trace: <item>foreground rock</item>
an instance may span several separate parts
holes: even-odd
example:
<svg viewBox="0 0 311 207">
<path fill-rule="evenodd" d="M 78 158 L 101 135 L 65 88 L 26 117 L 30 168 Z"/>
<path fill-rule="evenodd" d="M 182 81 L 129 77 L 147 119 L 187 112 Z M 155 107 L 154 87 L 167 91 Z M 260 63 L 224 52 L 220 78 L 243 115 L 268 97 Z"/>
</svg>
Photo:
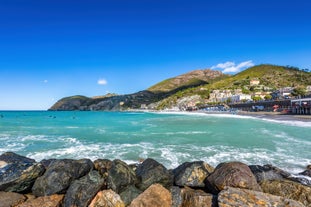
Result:
<svg viewBox="0 0 311 207">
<path fill-rule="evenodd" d="M 32 186 L 36 179 L 44 173 L 45 169 L 40 163 L 36 163 L 35 160 L 24 157 L 11 152 L 7 152 L 0 155 L 0 191 L 22 192 L 26 192 L 30 190 Z"/>
<path fill-rule="evenodd" d="M 87 174 L 93 167 L 93 163 L 88 159 L 76 160 L 66 159 L 61 160 L 56 160 L 51 163 L 50 164 L 46 172 L 40 177 L 36 180 L 32 189 L 33 194 L 37 196 L 44 196 L 56 194 L 64 194 L 72 182 L 77 179 Z"/>
<path fill-rule="evenodd" d="M 17 206 L 20 207 L 60 207 L 63 199 L 64 197 L 64 195 L 53 195 L 49 196 L 39 197 L 35 199 L 28 200 L 24 203 L 20 205 Z"/>
<path fill-rule="evenodd" d="M 130 207 L 171 207 L 172 203 L 172 197 L 170 192 L 160 184 L 153 184 L 146 190 L 135 199 L 134 199 L 130 205 Z"/>
<path fill-rule="evenodd" d="M 0 207 L 6 207 L 17 206 L 19 204 L 23 203 L 26 199 L 26 197 L 24 195 L 12 192 L 6 192 L 0 191 Z"/>
<path fill-rule="evenodd" d="M 279 181 L 275 180 L 277 181 L 265 181 L 261 183 L 261 186 L 264 192 L 267 193 L 275 195 L 284 197 L 285 198 L 292 199 L 300 202 L 309 207 L 311 206 L 311 188 L 292 181 Z"/>
<path fill-rule="evenodd" d="M 153 184 L 157 183 L 162 185 L 167 188 L 171 187 L 173 184 L 173 180 L 172 175 L 163 165 L 152 159 L 148 158 L 142 164 L 138 165 L 137 169 L 136 170 L 136 174 L 140 182 L 137 185 L 139 189 L 143 191 Z"/>
<path fill-rule="evenodd" d="M 273 206 L 300 207 L 304 207 L 304 205 L 299 202 L 289 199 L 264 193 L 262 192 L 254 191 L 245 189 L 233 188 L 231 187 L 227 187 L 219 193 L 218 198 L 218 203 L 219 207 L 226 207 L 249 206 L 264 207 Z"/>
<path fill-rule="evenodd" d="M 120 160 L 114 160 L 112 163 L 111 167 L 108 171 L 108 188 L 111 189 L 117 193 L 119 193 L 123 192 L 126 188 L 127 186 L 134 185 L 137 183 L 137 179 L 134 171 L 124 162 Z"/>
<path fill-rule="evenodd" d="M 266 165 L 262 166 L 258 165 L 251 165 L 249 167 L 255 176 L 257 180 L 258 184 L 259 183 L 266 180 L 284 180 L 284 178 L 286 178 L 290 176 L 290 173 L 289 173 L 271 165 Z"/>
<path fill-rule="evenodd" d="M 103 177 L 100 175 L 98 171 L 93 170 L 90 173 L 83 177 L 78 180 L 76 180 L 72 183 L 67 191 L 67 192 L 64 199 L 64 207 L 77 206 L 87 206 L 91 201 L 96 194 L 101 190 L 104 185 L 105 181 Z"/>
<path fill-rule="evenodd" d="M 88 207 L 125 207 L 125 205 L 118 194 L 111 190 L 105 190 L 97 193 L 97 194 Z"/>
<path fill-rule="evenodd" d="M 126 187 L 124 191 L 123 192 L 119 194 L 122 200 L 126 206 L 130 204 L 134 199 L 140 195 L 143 191 L 140 190 L 133 185 L 129 185 L 131 186 Z"/>
<path fill-rule="evenodd" d="M 222 190 L 227 186 L 247 189 L 259 191 L 261 191 L 261 188 L 257 182 L 255 177 L 248 166 L 240 162 L 229 162 L 227 163 L 222 163 L 217 166 L 214 171 L 211 175 L 207 177 L 206 181 L 206 185 L 209 190 L 210 191 L 215 194 Z"/>
<path fill-rule="evenodd" d="M 182 200 L 182 202 L 181 207 L 194 207 L 192 206 L 199 207 L 215 207 L 217 206 L 216 197 L 213 195 L 205 192 L 201 190 L 196 190 L 189 188 L 185 188 L 181 190 Z"/>
<path fill-rule="evenodd" d="M 175 185 L 179 186 L 200 187 L 205 187 L 205 185 L 204 181 L 208 175 L 210 175 L 214 170 L 214 168 L 206 163 L 202 161 L 199 161 L 195 162 L 188 162 L 184 163 L 173 170 L 174 177 L 174 181 Z"/>
</svg>

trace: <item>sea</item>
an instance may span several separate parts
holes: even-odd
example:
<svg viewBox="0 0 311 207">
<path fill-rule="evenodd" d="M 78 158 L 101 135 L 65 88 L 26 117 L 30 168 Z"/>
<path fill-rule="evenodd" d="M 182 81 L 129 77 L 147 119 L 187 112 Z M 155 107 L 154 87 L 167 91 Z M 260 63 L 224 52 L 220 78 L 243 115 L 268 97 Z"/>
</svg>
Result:
<svg viewBox="0 0 311 207">
<path fill-rule="evenodd" d="M 92 160 L 101 159 L 120 159 L 130 164 L 146 158 L 153 158 L 168 168 L 173 169 L 184 162 L 202 160 L 215 167 L 220 163 L 230 161 L 239 161 L 251 165 L 260 165 L 271 164 L 289 172 L 296 173 L 305 170 L 307 165 L 311 165 L 311 122 L 305 122 L 294 120 L 288 121 L 276 120 L 227 114 L 179 113 L 126 112 L 98 112 L 92 111 L 84 112 L 70 111 L 66 112 L 48 111 L 1 111 L 0 116 L 0 154 L 10 151 L 39 161 L 52 158 L 70 158 L 74 159 L 87 158 Z"/>
</svg>

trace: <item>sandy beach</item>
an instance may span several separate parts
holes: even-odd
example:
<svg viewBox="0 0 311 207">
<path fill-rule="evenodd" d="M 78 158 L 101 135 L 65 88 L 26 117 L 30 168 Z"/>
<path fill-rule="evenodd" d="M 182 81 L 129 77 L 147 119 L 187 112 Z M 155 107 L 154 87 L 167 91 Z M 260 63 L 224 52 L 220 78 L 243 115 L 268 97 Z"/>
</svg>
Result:
<svg viewBox="0 0 311 207">
<path fill-rule="evenodd" d="M 240 111 L 236 114 L 244 116 L 249 116 L 258 118 L 275 120 L 280 121 L 298 121 L 307 122 L 311 122 L 311 116 L 309 115 L 292 115 L 284 114 L 280 112 L 254 112 Z"/>
</svg>

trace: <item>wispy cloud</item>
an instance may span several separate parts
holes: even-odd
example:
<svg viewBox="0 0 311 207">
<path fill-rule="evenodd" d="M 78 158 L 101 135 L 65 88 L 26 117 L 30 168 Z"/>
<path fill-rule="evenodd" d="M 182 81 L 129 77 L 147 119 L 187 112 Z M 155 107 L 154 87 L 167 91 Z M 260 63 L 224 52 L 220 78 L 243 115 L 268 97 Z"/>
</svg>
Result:
<svg viewBox="0 0 311 207">
<path fill-rule="evenodd" d="M 107 80 L 103 79 L 99 79 L 97 82 L 98 85 L 107 85 L 108 81 L 107 83 Z"/>
<path fill-rule="evenodd" d="M 247 60 L 249 61 L 245 61 L 238 64 L 235 64 L 235 62 L 232 62 L 228 61 L 224 63 L 220 63 L 216 65 L 211 67 L 213 69 L 222 69 L 222 72 L 225 73 L 235 73 L 239 72 L 244 69 L 254 66 L 254 64 L 252 60 Z"/>
<path fill-rule="evenodd" d="M 48 83 L 48 80 L 44 80 L 41 82 L 45 83 Z"/>
</svg>

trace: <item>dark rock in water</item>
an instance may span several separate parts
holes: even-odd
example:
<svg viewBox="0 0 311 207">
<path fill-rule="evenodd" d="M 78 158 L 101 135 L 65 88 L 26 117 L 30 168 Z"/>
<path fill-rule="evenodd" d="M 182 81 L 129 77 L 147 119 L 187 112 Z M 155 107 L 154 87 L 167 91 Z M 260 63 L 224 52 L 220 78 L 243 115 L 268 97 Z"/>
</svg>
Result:
<svg viewBox="0 0 311 207">
<path fill-rule="evenodd" d="M 172 186 L 170 190 L 172 197 L 172 207 L 182 207 L 182 204 L 183 200 L 181 188 L 176 186 Z"/>
<path fill-rule="evenodd" d="M 219 207 L 229 207 L 234 206 L 238 207 L 243 206 L 254 206 L 259 207 L 277 206 L 300 207 L 305 207 L 301 203 L 290 199 L 272 195 L 266 193 L 255 191 L 244 189 L 228 187 L 224 187 L 226 188 L 220 192 L 218 196 L 218 203 Z"/>
<path fill-rule="evenodd" d="M 212 174 L 207 177 L 206 182 L 206 186 L 211 193 L 216 194 L 227 186 L 247 189 L 259 191 L 261 191 L 259 184 L 258 184 L 254 175 L 248 166 L 240 162 L 230 162 L 226 163 L 222 163 L 217 166 Z"/>
<path fill-rule="evenodd" d="M 45 167 L 46 170 L 52 162 L 56 160 L 57 159 L 44 159 L 39 162 Z"/>
<path fill-rule="evenodd" d="M 182 207 L 216 207 L 217 205 L 217 203 L 216 196 L 213 195 L 205 192 L 201 190 L 196 190 L 186 187 L 181 190 L 182 198 Z"/>
<path fill-rule="evenodd" d="M 161 185 L 159 184 L 153 184 L 146 190 L 136 198 L 135 198 L 129 206 L 130 207 L 171 207 L 172 205 L 172 197 L 170 191 L 169 191 Z"/>
<path fill-rule="evenodd" d="M 262 166 L 258 165 L 250 165 L 249 167 L 255 176 L 257 180 L 258 183 L 263 181 L 266 180 L 282 180 L 290 176 L 290 173 L 287 172 L 271 165 L 266 165 Z"/>
<path fill-rule="evenodd" d="M 11 152 L 6 152 L 0 156 L 0 191 L 22 192 L 26 192 L 30 190 L 32 186 L 36 179 L 44 173 L 45 169 L 40 163 L 36 163 L 35 160 L 27 158 Z"/>
<path fill-rule="evenodd" d="M 80 206 L 88 206 L 88 205 L 99 191 L 103 189 L 102 188 L 104 184 L 104 178 L 100 175 L 98 171 L 93 170 L 85 176 L 77 180 L 73 181 L 66 193 L 63 204 L 63 207 Z"/>
<path fill-rule="evenodd" d="M 62 201 L 64 197 L 64 195 L 59 195 L 55 194 L 55 195 L 40 197 L 33 199 L 28 200 L 20 205 L 17 206 L 19 207 L 60 207 L 62 203 Z"/>
<path fill-rule="evenodd" d="M 111 167 L 108 171 L 108 187 L 117 193 L 120 193 L 125 190 L 127 186 L 131 185 L 135 185 L 137 183 L 137 179 L 134 171 L 124 162 L 120 160 L 114 160 Z"/>
<path fill-rule="evenodd" d="M 204 181 L 208 175 L 210 175 L 214 170 L 214 168 L 202 161 L 197 161 L 195 162 L 188 162 L 184 163 L 173 170 L 174 177 L 174 181 L 175 185 L 179 186 L 200 187 L 204 187 L 205 185 Z"/>
<path fill-rule="evenodd" d="M 0 207 L 6 207 L 17 206 L 19 204 L 23 203 L 26 199 L 26 197 L 24 195 L 12 192 L 4 192 L 0 191 Z"/>
<path fill-rule="evenodd" d="M 106 175 L 104 174 L 108 175 L 108 172 L 109 170 L 112 166 L 112 161 L 107 159 L 98 159 L 94 161 L 94 165 L 96 170 L 100 172 L 99 173 L 102 175 Z"/>
<path fill-rule="evenodd" d="M 32 189 L 33 194 L 37 196 L 43 196 L 57 194 L 65 193 L 69 186 L 70 186 L 71 182 L 87 174 L 93 168 L 93 164 L 91 160 L 87 159 L 76 160 L 66 159 L 61 160 L 56 160 L 51 163 L 50 164 L 46 172 L 40 177 L 36 180 Z"/>
<path fill-rule="evenodd" d="M 311 169 L 308 169 L 304 171 L 298 174 L 302 175 L 307 176 L 311 178 Z"/>
<path fill-rule="evenodd" d="M 97 193 L 97 194 L 88 207 L 125 207 L 125 205 L 118 194 L 111 190 L 104 190 Z"/>
<path fill-rule="evenodd" d="M 126 206 L 128 205 L 137 197 L 143 192 L 137 188 L 133 185 L 131 185 L 129 186 L 121 193 L 120 192 L 120 196 L 122 200 Z"/>
<path fill-rule="evenodd" d="M 271 194 L 298 201 L 309 207 L 311 206 L 311 187 L 306 186 L 292 181 L 286 180 L 280 181 L 282 180 L 277 180 L 273 181 L 264 181 L 260 184 L 263 190 L 263 192 Z"/>
<path fill-rule="evenodd" d="M 162 185 L 167 188 L 169 188 L 173 183 L 173 177 L 172 175 L 163 165 L 152 159 L 148 158 L 141 164 L 137 166 L 136 173 L 138 180 L 139 178 L 138 188 L 143 191 L 153 184 L 157 183 Z"/>
</svg>

